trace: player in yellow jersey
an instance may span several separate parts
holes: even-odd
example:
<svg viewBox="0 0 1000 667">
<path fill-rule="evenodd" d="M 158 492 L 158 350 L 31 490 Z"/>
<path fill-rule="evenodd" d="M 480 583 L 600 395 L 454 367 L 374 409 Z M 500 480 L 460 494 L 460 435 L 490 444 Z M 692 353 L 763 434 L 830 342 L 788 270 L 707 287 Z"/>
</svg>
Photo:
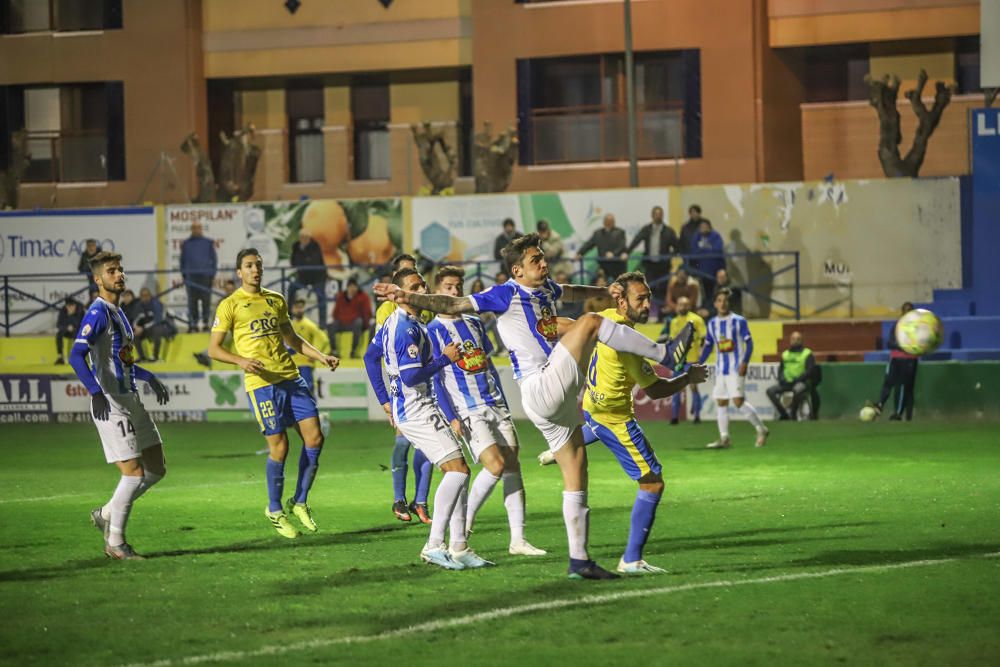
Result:
<svg viewBox="0 0 1000 667">
<path fill-rule="evenodd" d="M 237 271 L 242 286 L 219 304 L 212 329 L 208 353 L 211 359 L 240 366 L 245 371 L 245 385 L 249 402 L 270 450 L 266 465 L 266 474 L 269 502 L 265 515 L 279 534 L 288 538 L 298 537 L 299 532 L 289 521 L 281 503 L 284 481 L 284 471 L 289 445 L 286 428 L 295 427 L 303 441 L 296 492 L 288 501 L 287 509 L 312 533 L 317 529 L 306 500 L 318 468 L 318 460 L 324 440 L 315 400 L 286 346 L 334 370 L 339 364 L 339 359 L 324 353 L 300 337 L 292 327 L 284 297 L 278 293 L 261 287 L 263 268 L 261 256 L 256 249 L 246 248 L 237 253 Z M 232 331 L 235 354 L 222 348 L 226 333 Z"/>
<path fill-rule="evenodd" d="M 706 380 L 705 366 L 693 365 L 684 373 L 676 374 L 670 379 L 658 377 L 649 363 L 635 354 L 618 352 L 602 343 L 597 343 L 589 364 L 583 406 L 585 420 L 599 440 L 611 450 L 629 477 L 638 482 L 639 487 L 631 516 L 631 527 L 625 552 L 617 567 L 618 572 L 629 574 L 662 573 L 663 569 L 647 564 L 641 556 L 655 517 L 655 513 L 664 489 L 660 463 L 635 418 L 632 390 L 637 383 L 653 399 L 663 398 L 676 393 L 685 387 Z M 619 276 L 616 281 L 622 291 L 616 307 L 599 313 L 613 321 L 630 326 L 648 321 L 651 292 L 641 272 L 629 272 Z"/>
<path fill-rule="evenodd" d="M 682 370 L 687 370 L 692 364 L 697 363 L 706 335 L 706 325 L 704 319 L 692 310 L 689 297 L 683 296 L 677 299 L 676 306 L 676 315 L 671 321 L 669 327 L 669 337 L 674 338 L 689 321 L 692 325 L 694 330 L 693 342 L 686 361 Z M 689 403 L 694 424 L 700 423 L 701 397 L 697 384 L 691 383 L 690 388 L 691 401 Z M 679 421 L 678 415 L 681 404 L 681 391 L 672 395 L 671 416 L 671 425 L 677 425 Z"/>
<path fill-rule="evenodd" d="M 416 515 L 417 519 L 423 523 L 430 524 L 431 520 L 427 502 L 433 471 L 433 465 L 419 449 L 414 448 L 413 466 L 414 470 L 415 491 L 413 502 L 408 504 L 406 500 L 406 481 L 408 469 L 408 455 L 411 443 L 400 431 L 396 429 L 391 465 L 394 499 L 392 510 L 398 520 L 408 522 L 412 520 L 412 515 Z M 386 300 L 381 303 L 376 311 L 376 333 L 388 318 L 399 306 L 393 301 Z M 404 253 L 396 256 L 392 261 L 393 274 L 402 269 L 417 269 L 416 257 Z M 420 317 L 424 324 L 429 323 L 436 315 L 428 311 L 422 311 Z"/>
</svg>

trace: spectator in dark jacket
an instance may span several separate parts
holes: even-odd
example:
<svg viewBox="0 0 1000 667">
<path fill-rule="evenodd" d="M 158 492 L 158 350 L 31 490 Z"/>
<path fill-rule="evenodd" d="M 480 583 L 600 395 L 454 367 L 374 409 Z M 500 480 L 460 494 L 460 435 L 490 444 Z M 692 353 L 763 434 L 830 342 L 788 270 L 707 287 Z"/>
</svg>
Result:
<svg viewBox="0 0 1000 667">
<path fill-rule="evenodd" d="M 193 222 L 191 228 L 191 236 L 181 244 L 180 268 L 186 285 L 188 301 L 188 325 L 190 331 L 199 331 L 199 321 L 201 322 L 201 330 L 208 331 L 211 314 L 211 287 L 218 268 L 217 254 L 212 240 L 204 236 L 203 225 L 199 222 Z"/>
<path fill-rule="evenodd" d="M 693 244 L 694 238 L 698 233 L 701 221 L 708 219 L 701 217 L 702 209 L 698 204 L 694 204 L 689 207 L 689 220 L 682 225 L 680 235 L 680 252 L 684 254 L 689 254 L 693 252 Z"/>
<path fill-rule="evenodd" d="M 576 259 L 578 260 L 590 250 L 595 247 L 597 251 L 596 257 L 599 267 L 604 271 L 606 278 L 609 282 L 614 281 L 620 274 L 625 272 L 627 264 L 627 251 L 626 235 L 623 229 L 615 227 L 615 216 L 609 213 L 604 216 L 602 228 L 595 231 L 591 238 L 580 247 Z"/>
<path fill-rule="evenodd" d="M 96 239 L 86 239 L 84 250 L 81 253 L 78 265 L 78 272 L 85 275 L 88 282 L 89 291 L 97 290 L 96 282 L 94 280 L 92 270 L 90 266 L 90 260 L 102 250 Z"/>
<path fill-rule="evenodd" d="M 720 234 L 712 229 L 711 223 L 703 218 L 699 224 L 699 232 L 693 239 L 692 257 L 690 264 L 695 271 L 697 278 L 701 281 L 704 303 L 706 307 L 713 302 L 716 289 L 716 276 L 718 271 L 725 268 L 724 242 Z"/>
<path fill-rule="evenodd" d="M 71 342 L 75 339 L 83 318 L 83 308 L 81 304 L 72 298 L 66 298 L 63 306 L 58 313 L 57 324 L 57 329 L 55 338 L 57 353 L 56 364 L 65 364 L 63 353 L 64 341 L 68 340 Z"/>
<path fill-rule="evenodd" d="M 160 357 L 161 342 L 165 339 L 171 339 L 176 335 L 177 331 L 173 323 L 164 316 L 164 309 L 159 299 L 155 297 L 149 289 L 144 287 L 140 291 L 139 299 L 134 302 L 133 308 L 134 316 L 130 318 L 135 336 L 134 340 L 140 361 L 157 361 Z M 153 345 L 153 358 L 149 359 L 145 354 L 142 342 L 149 339 Z"/>
<path fill-rule="evenodd" d="M 629 245 L 626 253 L 630 255 L 639 244 L 643 243 L 643 272 L 655 298 L 662 302 L 666 291 L 668 278 L 670 273 L 671 257 L 679 251 L 679 239 L 673 229 L 664 222 L 664 212 L 662 206 L 654 206 L 651 213 L 652 221 L 642 227 Z"/>
<path fill-rule="evenodd" d="M 722 288 L 729 288 L 731 293 L 729 300 L 730 310 L 738 314 L 743 314 L 742 303 L 742 292 L 740 288 L 734 286 L 726 268 L 721 268 L 716 272 L 715 287 L 716 292 Z M 714 303 L 714 298 L 710 301 L 706 298 L 705 310 L 708 312 L 709 317 L 715 317 L 717 313 Z"/>
<path fill-rule="evenodd" d="M 372 309 L 371 302 L 367 294 L 359 289 L 357 280 L 353 277 L 348 279 L 346 289 L 338 293 L 332 315 L 333 321 L 329 327 L 328 334 L 334 353 L 337 349 L 336 334 L 343 331 L 348 331 L 352 332 L 351 358 L 357 358 L 360 341 L 362 332 L 367 329 L 372 316 Z"/>
<path fill-rule="evenodd" d="M 298 243 L 293 246 L 290 260 L 291 266 L 298 269 L 291 280 L 288 295 L 288 303 L 295 303 L 298 290 L 303 288 L 311 290 L 316 294 L 318 311 L 318 323 L 321 328 L 325 328 L 327 323 L 327 299 L 326 292 L 327 274 L 322 249 L 307 231 L 300 231 Z"/>
<path fill-rule="evenodd" d="M 496 237 L 494 245 L 494 258 L 501 262 L 501 269 L 505 271 L 508 267 L 503 266 L 503 258 L 502 251 L 510 242 L 523 235 L 520 232 L 516 231 L 513 219 L 507 218 L 502 222 L 503 232 Z"/>
</svg>

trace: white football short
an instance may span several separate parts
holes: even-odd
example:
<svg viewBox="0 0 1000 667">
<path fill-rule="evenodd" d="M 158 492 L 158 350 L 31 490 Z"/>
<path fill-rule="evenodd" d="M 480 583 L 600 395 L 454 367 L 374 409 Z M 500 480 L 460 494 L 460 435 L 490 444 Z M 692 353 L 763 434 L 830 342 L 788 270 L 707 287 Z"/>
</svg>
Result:
<svg viewBox="0 0 1000 667">
<path fill-rule="evenodd" d="M 583 424 L 582 414 L 578 406 L 578 399 L 582 386 L 583 376 L 575 359 L 562 344 L 557 344 L 540 372 L 526 378 L 521 382 L 522 405 L 527 416 L 541 432 L 551 451 L 555 452 L 569 441 L 574 430 Z"/>
<path fill-rule="evenodd" d="M 741 376 L 735 373 L 726 375 L 721 375 L 716 373 L 714 382 L 715 382 L 712 395 L 714 399 L 722 399 L 743 398 L 745 394 L 744 388 L 745 384 L 745 376 Z"/>
<path fill-rule="evenodd" d="M 406 421 L 396 424 L 398 430 L 435 465 L 439 465 L 443 463 L 463 456 L 460 442 L 454 433 L 449 423 L 437 407 L 426 407 L 412 413 L 408 412 Z"/>
<path fill-rule="evenodd" d="M 514 448 L 518 447 L 516 430 L 507 408 L 503 406 L 482 406 L 464 417 L 462 421 L 467 432 L 469 445 L 474 461 L 478 463 L 482 452 L 490 446 L 495 445 L 501 447 Z"/>
<path fill-rule="evenodd" d="M 109 418 L 104 421 L 94 419 L 103 447 L 107 462 L 111 463 L 139 458 L 144 449 L 161 444 L 162 440 L 155 424 L 143 405 L 137 393 L 130 393 L 121 395 L 106 394 L 111 407 Z"/>
</svg>

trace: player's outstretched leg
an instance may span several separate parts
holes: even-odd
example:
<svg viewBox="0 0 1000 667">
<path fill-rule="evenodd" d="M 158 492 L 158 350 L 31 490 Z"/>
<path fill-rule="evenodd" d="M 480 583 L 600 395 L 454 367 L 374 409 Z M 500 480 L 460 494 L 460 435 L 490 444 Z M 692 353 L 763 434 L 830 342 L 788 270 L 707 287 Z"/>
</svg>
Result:
<svg viewBox="0 0 1000 667">
<path fill-rule="evenodd" d="M 644 358 L 655 360 L 671 369 L 677 368 L 685 359 L 693 341 L 693 326 L 689 323 L 685 325 L 676 337 L 665 344 L 656 343 L 631 327 L 614 322 L 595 313 L 588 313 L 579 318 L 565 333 L 560 341 L 580 363 L 588 363 L 594 344 L 599 341 L 617 351 L 636 354 Z"/>
<path fill-rule="evenodd" d="M 408 453 L 410 446 L 410 442 L 404 435 L 397 433 L 394 444 L 391 465 L 394 499 L 392 510 L 398 520 L 407 522 L 412 520 L 407 506 L 405 492 L 406 482 Z"/>
<path fill-rule="evenodd" d="M 296 427 L 303 440 L 303 446 L 300 455 L 295 493 L 288 501 L 286 508 L 288 513 L 294 515 L 305 529 L 311 532 L 316 532 L 318 528 L 307 501 L 309 492 L 315 480 L 318 470 L 318 463 L 324 442 L 320 420 L 314 417 L 310 417 L 297 423 Z"/>
<path fill-rule="evenodd" d="M 431 524 L 431 518 L 428 508 L 428 502 L 429 492 L 433 475 L 433 465 L 427 458 L 425 454 L 418 449 L 414 448 L 413 462 L 415 489 L 414 501 L 410 504 L 409 509 L 411 516 L 415 516 L 421 522 L 425 524 Z"/>
</svg>

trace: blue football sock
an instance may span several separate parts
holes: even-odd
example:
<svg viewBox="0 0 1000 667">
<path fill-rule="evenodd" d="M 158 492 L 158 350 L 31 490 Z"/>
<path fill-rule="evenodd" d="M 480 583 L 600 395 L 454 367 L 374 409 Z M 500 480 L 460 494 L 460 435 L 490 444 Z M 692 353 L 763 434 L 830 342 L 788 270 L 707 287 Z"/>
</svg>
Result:
<svg viewBox="0 0 1000 667">
<path fill-rule="evenodd" d="M 407 470 L 407 460 L 410 444 L 407 438 L 402 435 L 396 435 L 392 457 L 391 468 L 392 473 L 394 496 L 394 501 L 405 501 L 405 494 Z"/>
<path fill-rule="evenodd" d="M 269 503 L 269 511 L 274 512 L 282 510 L 281 500 L 283 491 L 284 479 L 284 462 L 275 461 L 268 457 L 266 458 L 266 479 L 268 491 Z"/>
<path fill-rule="evenodd" d="M 671 419 L 678 419 L 681 406 L 681 396 L 680 392 L 674 394 L 671 398 Z"/>
<path fill-rule="evenodd" d="M 642 559 L 642 553 L 654 521 L 657 507 L 662 496 L 640 489 L 637 493 L 631 515 L 631 526 L 624 558 L 625 562 L 634 562 Z"/>
<path fill-rule="evenodd" d="M 702 408 L 702 397 L 697 387 L 693 387 L 691 392 L 692 398 L 692 412 L 695 417 L 700 417 L 700 413 Z"/>
<path fill-rule="evenodd" d="M 413 460 L 415 484 L 415 494 L 414 503 L 427 505 L 432 476 L 433 465 L 419 449 L 414 448 L 414 455 Z"/>
<path fill-rule="evenodd" d="M 318 460 L 322 449 L 321 447 L 309 448 L 303 445 L 299 461 L 298 475 L 294 500 L 295 503 L 302 504 L 306 503 L 308 494 L 315 479 L 318 469 Z"/>
</svg>

